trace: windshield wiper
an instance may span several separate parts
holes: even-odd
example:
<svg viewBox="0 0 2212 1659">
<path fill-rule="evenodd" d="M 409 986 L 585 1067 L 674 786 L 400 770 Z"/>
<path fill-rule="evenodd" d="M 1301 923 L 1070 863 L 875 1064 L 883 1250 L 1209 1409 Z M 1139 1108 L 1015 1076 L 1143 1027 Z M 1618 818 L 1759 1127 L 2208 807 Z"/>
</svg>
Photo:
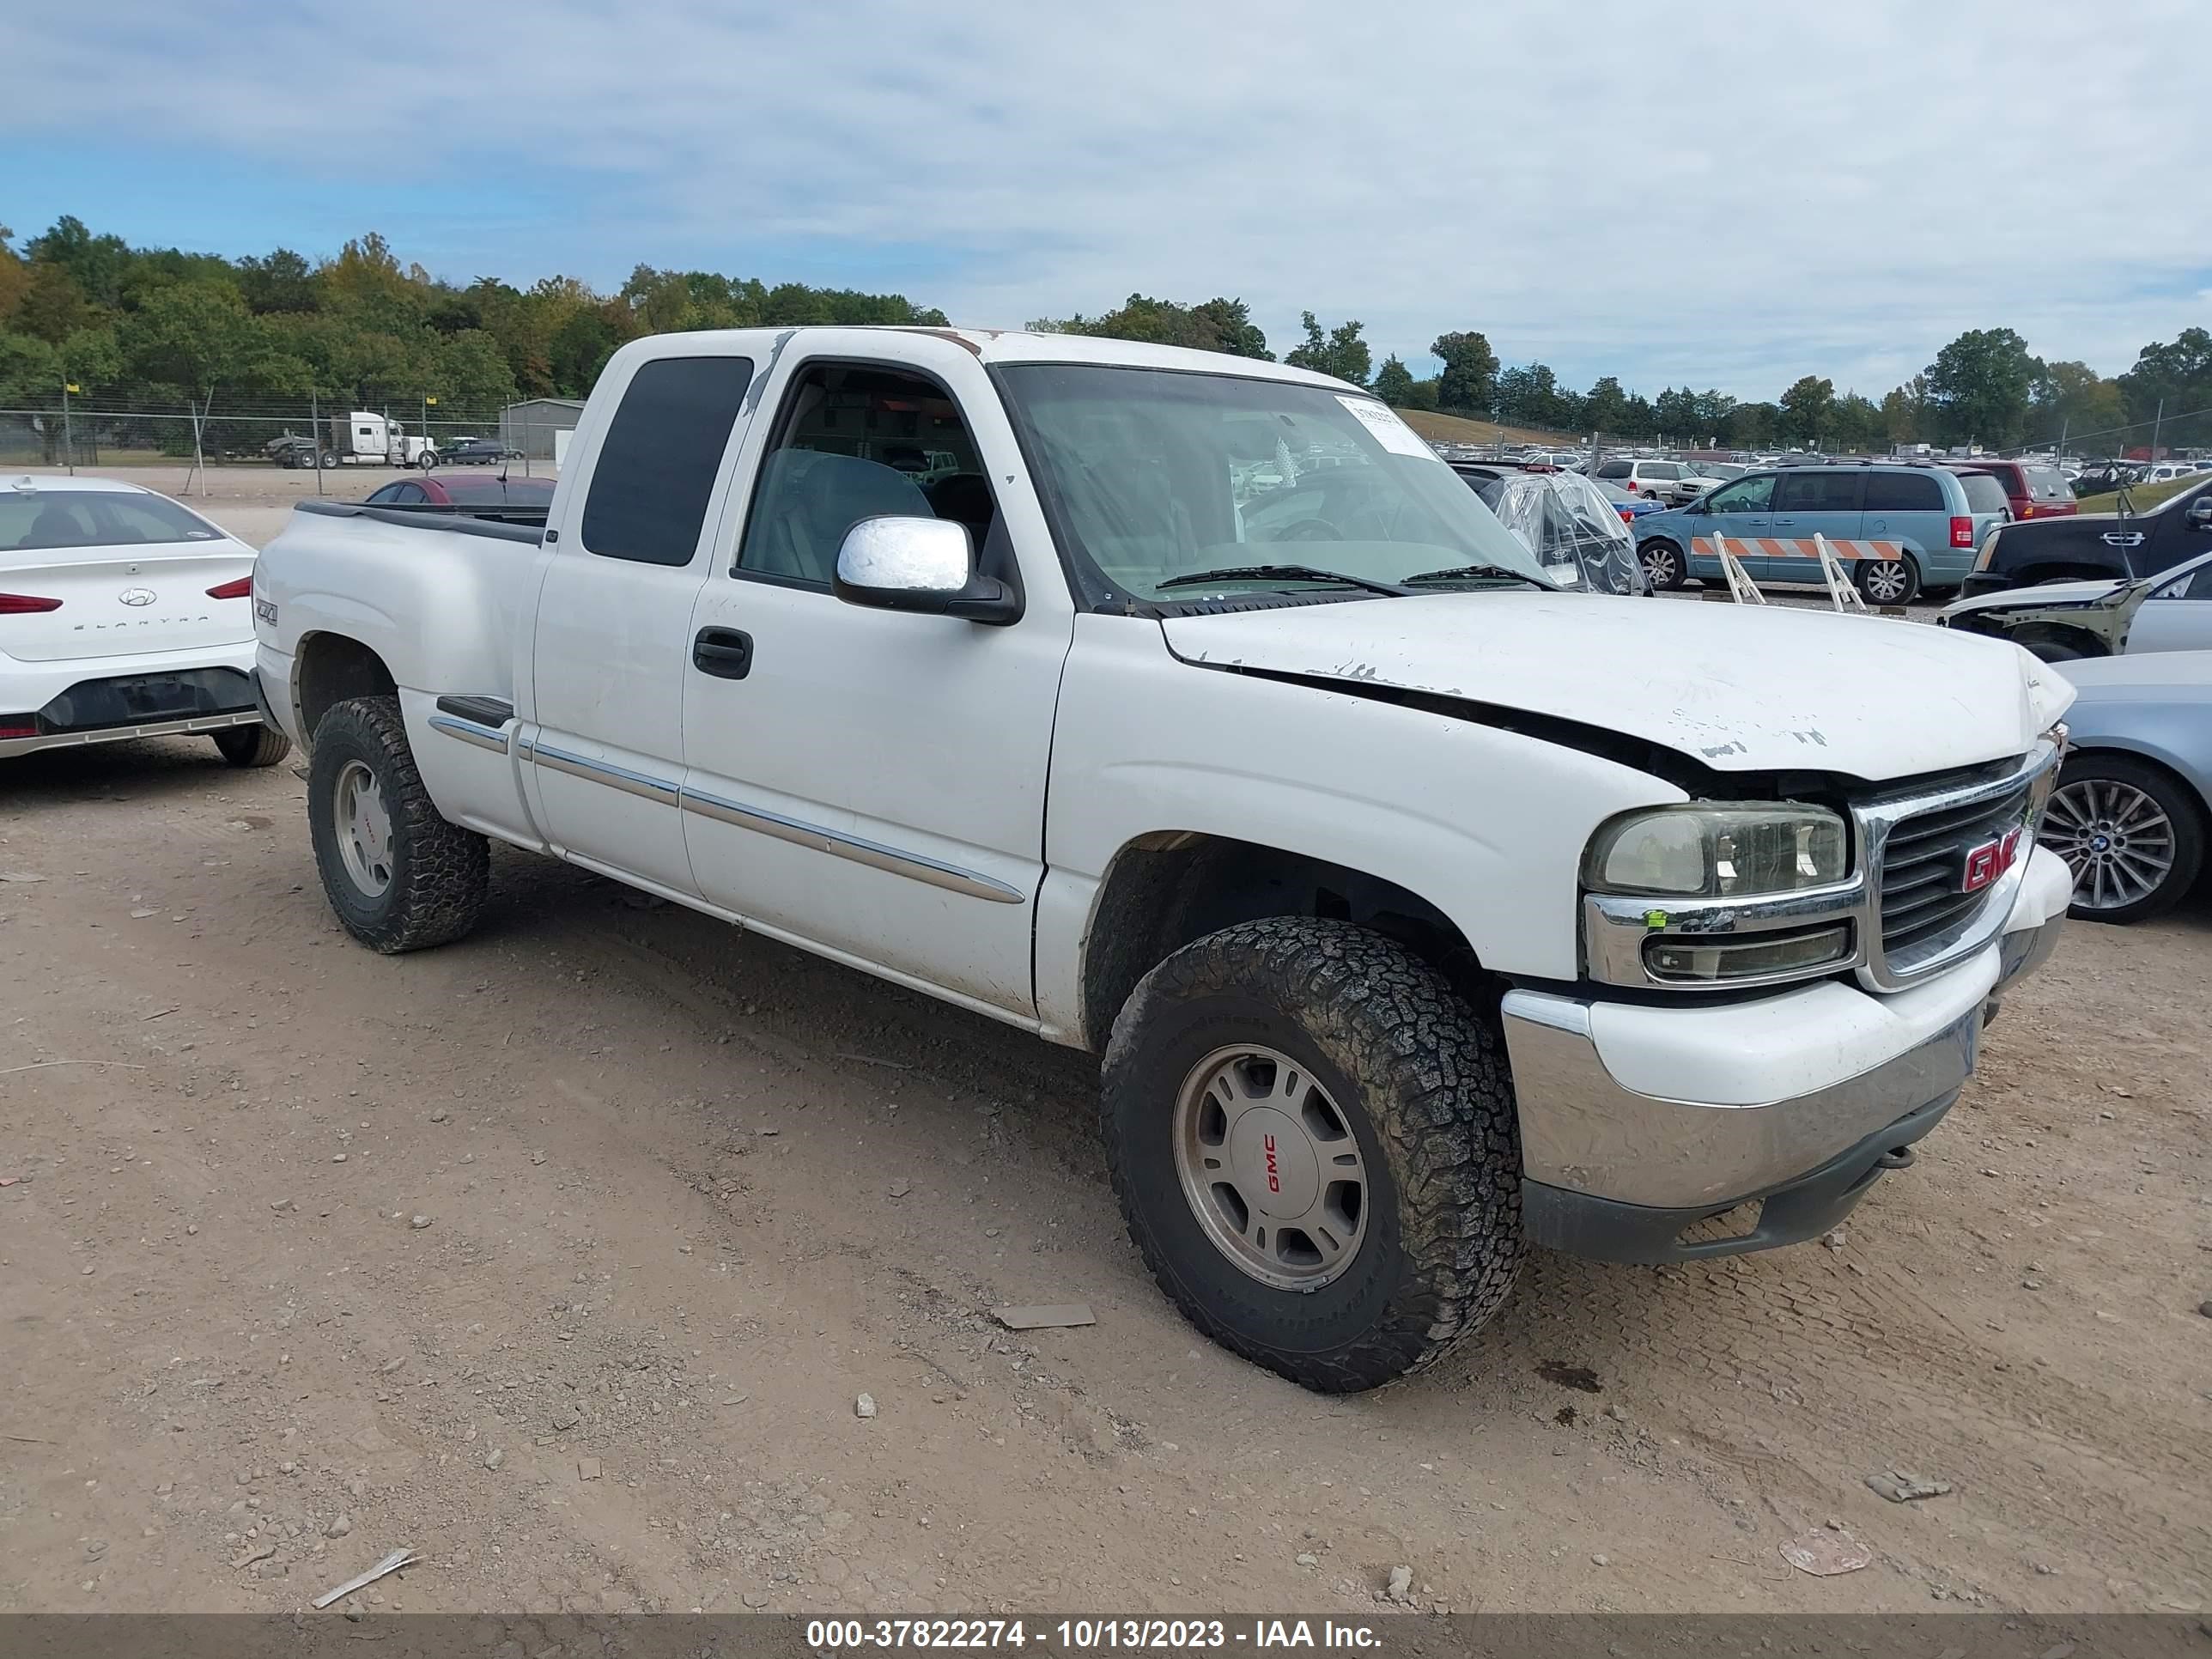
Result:
<svg viewBox="0 0 2212 1659">
<path fill-rule="evenodd" d="M 1154 585 L 1159 590 L 1233 580 L 1292 580 L 1332 583 L 1389 596 L 1403 596 L 1405 589 L 1400 586 L 1357 575 L 1297 564 L 1265 564 L 1243 567 L 1226 568 L 1172 577 Z"/>
<path fill-rule="evenodd" d="M 1402 579 L 1404 586 L 1490 577 L 1508 580 L 1549 590 L 1550 586 L 1522 572 L 1499 564 L 1475 563 L 1418 573 Z"/>
</svg>

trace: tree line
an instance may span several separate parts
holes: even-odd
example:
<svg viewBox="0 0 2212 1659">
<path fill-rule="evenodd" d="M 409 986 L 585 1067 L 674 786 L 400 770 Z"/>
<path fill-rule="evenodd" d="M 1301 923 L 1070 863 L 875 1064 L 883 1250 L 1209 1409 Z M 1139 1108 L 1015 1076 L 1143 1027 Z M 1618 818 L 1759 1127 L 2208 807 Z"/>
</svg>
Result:
<svg viewBox="0 0 2212 1659">
<path fill-rule="evenodd" d="M 46 410 L 57 406 L 65 382 L 88 399 L 187 401 L 222 411 L 321 398 L 366 405 L 435 398 L 441 406 L 489 411 L 524 396 L 586 396 L 608 359 L 623 343 L 647 333 L 768 325 L 945 323 L 943 313 L 899 296 L 639 267 L 617 293 L 602 295 L 578 278 L 550 276 L 525 289 L 488 277 L 459 287 L 402 261 L 380 235 L 367 234 L 320 261 L 285 248 L 236 259 L 133 246 L 68 216 L 17 249 L 12 232 L 0 227 L 0 409 Z"/>
<path fill-rule="evenodd" d="M 1437 375 L 1418 379 L 1395 353 L 1376 368 L 1358 319 L 1325 328 L 1310 311 L 1300 319 L 1304 339 L 1282 359 L 1364 386 L 1394 406 L 1470 416 L 1522 428 L 1747 450 L 1790 445 L 1835 453 L 1882 453 L 1894 444 L 1981 445 L 1992 449 L 2060 442 L 2084 455 L 2107 455 L 2149 444 L 2154 425 L 2160 445 L 2212 445 L 2212 332 L 2187 328 L 2172 342 L 2146 344 L 2130 370 L 2107 378 L 2082 362 L 2039 360 L 2009 328 L 1967 331 L 1942 348 L 1925 369 L 1877 401 L 1849 389 L 1838 396 L 1832 378 L 1806 374 L 1771 401 L 1741 401 L 1717 390 L 1668 387 L 1649 398 L 1606 374 L 1584 392 L 1571 389 L 1545 363 L 1504 366 L 1482 331 L 1461 330 L 1439 335 L 1429 349 L 1443 366 Z M 1189 307 L 1133 294 L 1122 307 L 1098 316 L 1036 320 L 1032 328 L 1188 346 L 1273 359 L 1243 301 L 1222 297 Z"/>
<path fill-rule="evenodd" d="M 530 395 L 586 396 L 613 350 L 644 333 L 761 325 L 895 324 L 945 325 L 945 314 L 903 296 L 641 266 L 611 295 L 571 276 L 547 276 L 526 289 L 486 276 L 463 286 L 434 276 L 371 233 L 317 260 L 287 248 L 238 258 L 131 246 L 67 216 L 21 246 L 0 226 L 0 409 L 50 410 L 68 383 L 86 398 L 163 399 L 243 407 L 319 397 L 364 404 L 435 398 L 443 406 L 484 411 Z M 1943 347 L 1926 369 L 1877 400 L 1808 373 L 1769 401 L 1740 401 L 1716 390 L 1668 387 L 1650 397 L 1608 374 L 1577 392 L 1543 362 L 1505 366 L 1481 331 L 1449 331 L 1431 344 L 1441 372 L 1418 379 L 1395 354 L 1376 366 L 1358 319 L 1325 325 L 1310 311 L 1283 359 L 1370 388 L 1387 402 L 1541 430 L 1749 449 L 1783 445 L 1866 453 L 1910 441 L 2006 447 L 2061 439 L 2085 455 L 2144 446 L 2162 409 L 2161 443 L 2212 445 L 2212 334 L 2196 327 L 2142 349 L 2130 370 L 2108 377 L 2080 362 L 2045 362 L 2010 328 L 1967 331 Z M 1171 344 L 1271 361 L 1275 356 L 1243 300 L 1221 297 L 1191 305 L 1133 294 L 1111 312 L 1034 321 L 1033 328 Z"/>
</svg>

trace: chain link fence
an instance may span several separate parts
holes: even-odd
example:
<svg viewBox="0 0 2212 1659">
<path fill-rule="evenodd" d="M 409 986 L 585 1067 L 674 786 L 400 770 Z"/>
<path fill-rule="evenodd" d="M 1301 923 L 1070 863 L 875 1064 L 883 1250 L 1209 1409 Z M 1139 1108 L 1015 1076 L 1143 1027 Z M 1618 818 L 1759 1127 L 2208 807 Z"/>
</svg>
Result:
<svg viewBox="0 0 2212 1659">
<path fill-rule="evenodd" d="M 179 463 L 207 469 L 230 467 L 342 468 L 361 465 L 418 465 L 427 449 L 434 465 L 506 465 L 518 476 L 550 476 L 556 469 L 583 406 L 580 400 L 539 398 L 507 404 L 461 405 L 425 399 L 224 399 L 219 391 L 204 400 L 182 398 L 172 392 L 104 391 L 94 396 L 64 393 L 0 407 L 0 470 L 29 465 L 76 470 Z"/>
</svg>

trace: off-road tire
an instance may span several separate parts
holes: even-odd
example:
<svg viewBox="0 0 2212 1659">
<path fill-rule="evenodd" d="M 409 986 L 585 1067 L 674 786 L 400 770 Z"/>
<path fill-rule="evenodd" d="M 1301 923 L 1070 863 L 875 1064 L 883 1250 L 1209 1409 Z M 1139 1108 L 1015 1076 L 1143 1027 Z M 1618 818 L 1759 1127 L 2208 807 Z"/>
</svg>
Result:
<svg viewBox="0 0 2212 1659">
<path fill-rule="evenodd" d="M 290 740 L 282 732 L 264 724 L 229 727 L 210 734 L 214 744 L 226 764 L 237 769 L 261 769 L 278 764 L 291 752 Z"/>
<path fill-rule="evenodd" d="M 1237 925 L 1185 946 L 1146 975 L 1116 1018 L 1104 1061 L 1101 1109 L 1108 1163 L 1130 1234 L 1158 1284 L 1197 1328 L 1218 1343 L 1311 1389 L 1334 1393 L 1371 1389 L 1428 1364 L 1493 1316 L 1509 1296 L 1523 1246 L 1516 1108 L 1501 1035 L 1430 968 L 1395 942 L 1347 922 L 1285 917 Z M 1370 1182 L 1365 1235 L 1349 1267 L 1316 1290 L 1275 1290 L 1244 1273 L 1208 1239 L 1184 1194 L 1176 1167 L 1172 1125 L 1179 1090 L 1207 1054 L 1242 1040 L 1264 1044 L 1304 1064 L 1330 1094 L 1358 1139 Z"/>
<path fill-rule="evenodd" d="M 312 842 L 326 897 L 343 926 L 361 942 L 385 953 L 401 953 L 450 943 L 473 929 L 489 892 L 489 847 L 484 836 L 451 823 L 438 813 L 415 765 L 397 697 L 382 696 L 337 702 L 323 715 L 314 735 L 307 790 Z M 334 818 L 336 788 L 341 771 L 351 761 L 360 761 L 374 775 L 392 818 L 392 880 L 383 893 L 370 897 L 356 884 L 339 851 Z"/>
</svg>

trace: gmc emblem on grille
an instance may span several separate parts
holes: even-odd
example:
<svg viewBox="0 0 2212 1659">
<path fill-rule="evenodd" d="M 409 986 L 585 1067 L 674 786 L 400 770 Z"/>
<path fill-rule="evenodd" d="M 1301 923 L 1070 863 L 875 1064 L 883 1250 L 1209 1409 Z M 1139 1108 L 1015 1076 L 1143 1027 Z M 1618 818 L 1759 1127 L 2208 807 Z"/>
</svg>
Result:
<svg viewBox="0 0 2212 1659">
<path fill-rule="evenodd" d="M 2016 861 L 2023 831 L 2017 827 L 1999 838 L 1969 849 L 1966 854 L 1960 890 L 1968 893 L 1979 891 L 2003 876 Z"/>
</svg>

